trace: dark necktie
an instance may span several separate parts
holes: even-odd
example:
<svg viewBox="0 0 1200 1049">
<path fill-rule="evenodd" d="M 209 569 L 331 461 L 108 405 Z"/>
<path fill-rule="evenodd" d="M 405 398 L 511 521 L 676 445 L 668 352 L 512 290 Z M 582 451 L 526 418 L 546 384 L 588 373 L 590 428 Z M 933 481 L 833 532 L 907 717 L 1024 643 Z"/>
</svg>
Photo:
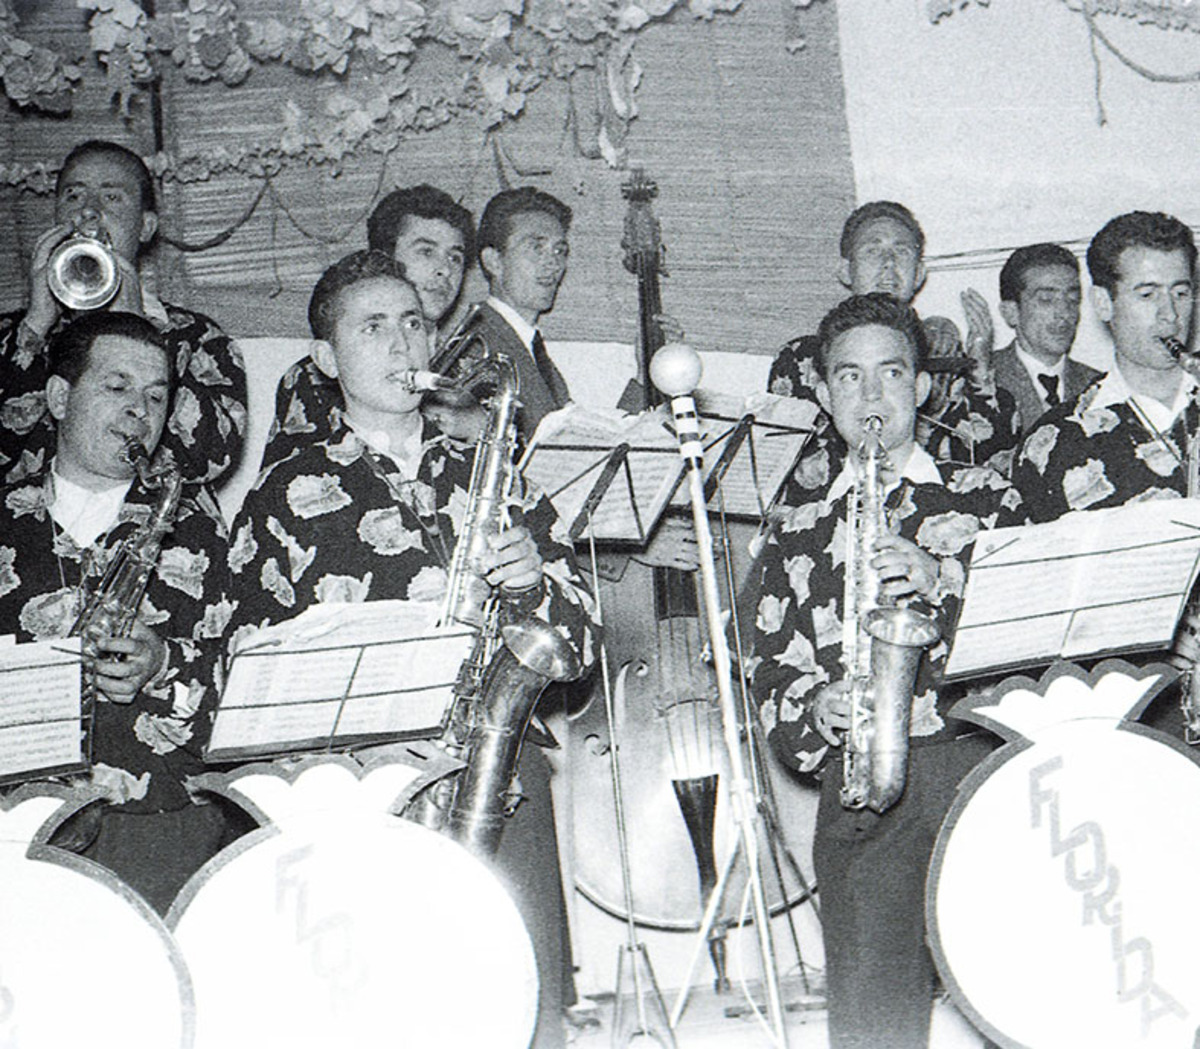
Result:
<svg viewBox="0 0 1200 1049">
<path fill-rule="evenodd" d="M 1037 378 L 1045 391 L 1045 399 L 1048 406 L 1053 407 L 1059 404 L 1061 400 L 1058 390 L 1058 385 L 1059 381 L 1057 376 L 1046 374 L 1038 374 Z"/>
<path fill-rule="evenodd" d="M 562 407 L 569 401 L 570 397 L 566 383 L 551 359 L 540 331 L 535 330 L 531 345 L 531 352 L 538 370 L 546 384 L 558 407 Z"/>
</svg>

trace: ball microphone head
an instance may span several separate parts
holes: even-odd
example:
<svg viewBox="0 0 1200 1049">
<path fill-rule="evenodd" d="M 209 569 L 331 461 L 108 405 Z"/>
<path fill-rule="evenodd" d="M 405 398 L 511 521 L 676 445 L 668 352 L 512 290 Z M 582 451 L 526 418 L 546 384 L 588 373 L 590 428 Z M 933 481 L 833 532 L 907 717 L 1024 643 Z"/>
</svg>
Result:
<svg viewBox="0 0 1200 1049">
<path fill-rule="evenodd" d="M 650 377 L 656 388 L 669 397 L 676 397 L 691 394 L 698 385 L 702 374 L 702 362 L 697 352 L 685 343 L 667 343 L 654 354 L 650 364 Z"/>
</svg>

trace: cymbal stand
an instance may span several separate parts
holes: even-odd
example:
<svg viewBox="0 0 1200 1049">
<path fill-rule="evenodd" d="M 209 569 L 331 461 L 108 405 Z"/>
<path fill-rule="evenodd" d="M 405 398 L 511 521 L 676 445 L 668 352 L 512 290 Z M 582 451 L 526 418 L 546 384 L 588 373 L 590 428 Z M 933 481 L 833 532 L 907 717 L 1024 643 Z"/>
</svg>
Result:
<svg viewBox="0 0 1200 1049">
<path fill-rule="evenodd" d="M 651 375 L 656 386 L 669 397 L 687 481 L 698 548 L 703 601 L 713 657 L 722 724 L 731 774 L 729 788 L 732 812 L 739 831 L 737 848 L 731 850 L 715 889 L 707 903 L 691 969 L 670 1020 L 675 1027 L 680 1020 L 697 958 L 707 941 L 738 850 L 745 857 L 767 1003 L 767 1017 L 775 1045 L 784 1049 L 788 1045 L 767 909 L 760 870 L 755 811 L 739 739 L 737 711 L 733 695 L 731 661 L 722 625 L 710 526 L 702 479 L 703 453 L 697 412 L 692 395 L 702 371 L 697 353 L 682 344 L 670 344 L 659 350 L 651 364 Z"/>
<path fill-rule="evenodd" d="M 627 941 L 620 949 L 615 990 L 615 1004 L 610 1043 L 613 1049 L 622 1049 L 636 1042 L 641 1047 L 652 1041 L 663 1049 L 677 1049 L 673 1029 L 668 1022 L 662 996 L 656 982 L 648 954 L 637 933 L 619 757 L 613 690 L 611 686 L 607 650 L 602 640 L 599 657 L 606 718 L 610 737 L 609 758 L 626 920 Z M 588 519 L 589 545 L 592 567 L 593 590 L 599 608 L 600 592 L 594 536 L 589 510 Z M 627 667 L 620 671 L 617 688 L 622 691 Z M 626 1000 L 631 996 L 633 1007 L 632 1013 Z M 632 995 L 625 992 L 632 985 Z"/>
</svg>

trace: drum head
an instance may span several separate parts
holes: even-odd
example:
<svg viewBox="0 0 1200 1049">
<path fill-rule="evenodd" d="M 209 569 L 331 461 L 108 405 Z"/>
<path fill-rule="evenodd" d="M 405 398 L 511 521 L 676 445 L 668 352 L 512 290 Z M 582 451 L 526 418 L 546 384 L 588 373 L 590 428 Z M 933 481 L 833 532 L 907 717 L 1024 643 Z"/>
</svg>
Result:
<svg viewBox="0 0 1200 1049">
<path fill-rule="evenodd" d="M 387 815 L 348 820 L 315 813 L 311 817 L 259 829 L 227 848 L 194 882 L 174 928 L 194 980 L 197 1012 L 196 1049 L 226 1049 L 230 1046 L 326 1047 L 336 1045 L 475 1047 L 483 1045 L 524 1049 L 532 1034 L 536 1016 L 537 980 L 531 943 L 511 897 L 487 867 L 456 843 L 421 826 Z"/>
<path fill-rule="evenodd" d="M 1190 815 L 1200 807 L 1200 768 L 1180 744 L 1142 727 L 1119 728 L 1113 720 L 1077 720 L 1045 730 L 1034 743 L 1002 748 L 975 771 L 943 827 L 930 875 L 928 910 L 931 944 L 943 977 L 958 1004 L 993 1040 L 1006 1047 L 1129 1046 L 1189 1049 L 1196 1043 L 1200 1016 L 1200 910 L 1195 906 L 1194 885 L 1200 862 L 1200 837 L 1192 831 Z"/>
</svg>

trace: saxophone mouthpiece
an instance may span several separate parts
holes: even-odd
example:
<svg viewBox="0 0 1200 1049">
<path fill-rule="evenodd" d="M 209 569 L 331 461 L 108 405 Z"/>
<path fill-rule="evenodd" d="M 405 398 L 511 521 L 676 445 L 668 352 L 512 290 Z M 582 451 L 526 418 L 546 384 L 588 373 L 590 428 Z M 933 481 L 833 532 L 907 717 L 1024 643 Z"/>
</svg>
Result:
<svg viewBox="0 0 1200 1049">
<path fill-rule="evenodd" d="M 1172 357 L 1178 361 L 1182 361 L 1187 353 L 1185 345 L 1178 339 L 1172 336 L 1166 336 L 1161 339 L 1167 351 Z"/>
<path fill-rule="evenodd" d="M 153 466 L 149 453 L 139 438 L 129 437 L 121 454 L 122 459 L 136 470 L 141 484 L 148 489 L 156 489 L 161 486 L 164 470 L 157 469 Z"/>
<path fill-rule="evenodd" d="M 409 369 L 401 375 L 401 383 L 409 393 L 455 389 L 456 385 L 453 381 L 440 374 L 431 371 L 415 369 Z"/>
</svg>

